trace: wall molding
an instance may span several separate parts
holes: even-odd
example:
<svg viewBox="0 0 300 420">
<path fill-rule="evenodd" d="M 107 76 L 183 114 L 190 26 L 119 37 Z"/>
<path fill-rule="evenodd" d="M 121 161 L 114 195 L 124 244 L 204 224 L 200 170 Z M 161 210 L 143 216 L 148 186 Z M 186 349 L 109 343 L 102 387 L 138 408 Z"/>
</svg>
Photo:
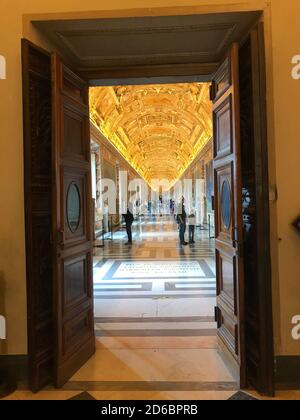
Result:
<svg viewBox="0 0 300 420">
<path fill-rule="evenodd" d="M 277 390 L 287 390 L 300 389 L 300 356 L 277 356 L 275 360 L 275 381 Z"/>
<path fill-rule="evenodd" d="M 18 382 L 21 381 L 27 381 L 28 377 L 28 355 L 0 355 L 0 366 L 1 378 L 3 374 L 3 376 L 14 380 Z"/>
<path fill-rule="evenodd" d="M 28 356 L 24 355 L 17 355 L 13 356 L 9 355 L 0 355 L 0 400 L 8 396 L 17 390 L 19 383 L 24 383 L 27 390 L 28 376 Z"/>
</svg>

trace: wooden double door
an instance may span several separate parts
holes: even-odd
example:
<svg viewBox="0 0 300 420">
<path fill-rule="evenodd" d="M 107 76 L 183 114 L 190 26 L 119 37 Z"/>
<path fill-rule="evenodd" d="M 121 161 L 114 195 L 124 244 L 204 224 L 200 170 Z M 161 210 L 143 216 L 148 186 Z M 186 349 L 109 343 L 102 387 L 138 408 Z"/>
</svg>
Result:
<svg viewBox="0 0 300 420">
<path fill-rule="evenodd" d="M 250 33 L 242 45 L 234 44 L 226 57 L 213 77 L 211 89 L 211 99 L 213 103 L 213 134 L 214 180 L 216 269 L 217 287 L 217 304 L 215 310 L 215 316 L 217 324 L 219 349 L 229 364 L 241 387 L 253 386 L 260 392 L 272 396 L 274 392 L 274 358 L 272 320 L 272 293 L 271 280 L 268 184 L 268 163 L 266 117 L 266 94 L 263 41 L 263 27 L 260 23 Z"/>
<path fill-rule="evenodd" d="M 52 56 L 24 39 L 23 46 L 24 129 L 27 277 L 30 385 L 35 392 L 49 382 L 61 387 L 93 354 L 95 349 L 93 309 L 91 193 L 88 84 L 63 63 L 57 54 Z M 257 29 L 249 35 L 247 46 L 233 46 L 213 77 L 211 95 L 213 106 L 215 203 L 216 222 L 217 297 L 216 316 L 220 349 L 232 364 L 242 388 L 252 383 L 259 391 L 271 394 L 273 390 L 272 336 L 265 335 L 271 324 L 270 311 L 265 305 L 270 286 L 268 282 L 268 232 L 263 222 L 262 211 L 268 212 L 266 167 L 263 122 L 264 118 L 262 101 L 264 93 L 259 63 L 264 61 L 258 45 L 261 38 Z M 254 216 L 250 221 L 250 237 L 245 231 L 245 218 L 247 211 Z M 244 203 L 245 190 L 250 203 L 247 207 Z"/>
<path fill-rule="evenodd" d="M 245 365 L 244 361 L 245 349 L 244 313 L 245 300 L 243 256 L 242 254 L 243 234 L 242 209 L 242 182 L 240 124 L 239 79 L 239 69 L 238 65 L 239 47 L 235 43 L 213 79 L 212 90 L 214 138 L 214 174 L 215 196 L 215 226 L 217 291 L 216 319 L 218 326 L 219 345 L 223 346 L 236 363 L 238 376 L 241 383 L 245 385 Z"/>
<path fill-rule="evenodd" d="M 95 353 L 95 343 L 93 306 L 92 247 L 91 177 L 90 130 L 88 84 L 63 64 L 58 55 L 50 55 L 26 41 L 23 41 L 23 62 L 25 165 L 26 232 L 28 295 L 28 312 L 30 385 L 32 390 L 36 391 L 50 381 L 60 387 Z"/>
</svg>

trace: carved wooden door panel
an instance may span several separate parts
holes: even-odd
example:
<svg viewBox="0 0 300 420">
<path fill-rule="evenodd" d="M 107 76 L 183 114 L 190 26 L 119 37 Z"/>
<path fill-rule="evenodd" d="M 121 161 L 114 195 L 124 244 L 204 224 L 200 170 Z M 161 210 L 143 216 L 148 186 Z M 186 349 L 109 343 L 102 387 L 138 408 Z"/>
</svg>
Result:
<svg viewBox="0 0 300 420">
<path fill-rule="evenodd" d="M 223 351 L 231 362 L 236 372 L 236 376 L 240 381 L 241 386 L 245 386 L 244 339 L 244 281 L 242 248 L 243 238 L 242 207 L 241 165 L 240 128 L 239 95 L 239 69 L 238 64 L 239 56 L 238 45 L 234 44 L 228 56 L 214 76 L 212 87 L 214 138 L 214 164 L 216 231 L 217 296 L 216 318 L 218 325 L 218 332 L 219 344 Z"/>
<path fill-rule="evenodd" d="M 52 267 L 51 218 L 51 201 L 52 191 L 51 146 L 52 142 L 51 129 L 51 55 L 23 38 L 22 44 L 24 131 L 24 195 L 25 209 L 27 282 L 29 377 L 29 387 L 34 393 L 53 380 L 53 294 L 52 281 L 53 271 Z"/>
<path fill-rule="evenodd" d="M 88 85 L 65 65 L 58 56 L 54 55 L 52 60 L 53 70 L 53 170 L 55 180 L 53 186 L 53 226 L 54 248 L 54 271 L 55 357 L 55 378 L 56 386 L 61 386 L 93 355 L 95 348 L 93 309 L 92 247 L 91 214 L 92 196 L 91 192 L 89 110 Z"/>
</svg>

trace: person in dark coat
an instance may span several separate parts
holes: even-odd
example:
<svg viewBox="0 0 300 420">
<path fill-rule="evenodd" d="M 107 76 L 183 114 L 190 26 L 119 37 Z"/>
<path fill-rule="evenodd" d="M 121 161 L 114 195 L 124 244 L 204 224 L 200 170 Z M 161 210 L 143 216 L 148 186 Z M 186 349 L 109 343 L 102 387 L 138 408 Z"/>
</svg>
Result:
<svg viewBox="0 0 300 420">
<path fill-rule="evenodd" d="M 180 245 L 184 245 L 185 246 L 189 244 L 185 241 L 186 226 L 186 222 L 187 216 L 184 203 L 184 198 L 182 198 L 182 200 L 179 206 L 179 212 L 177 215 L 177 222 L 179 226 L 179 237 Z"/>
<path fill-rule="evenodd" d="M 124 245 L 132 245 L 132 225 L 134 221 L 134 217 L 132 212 L 131 212 L 128 207 L 127 212 L 127 213 L 123 215 L 126 225 L 126 230 L 128 238 L 128 242 Z"/>
</svg>

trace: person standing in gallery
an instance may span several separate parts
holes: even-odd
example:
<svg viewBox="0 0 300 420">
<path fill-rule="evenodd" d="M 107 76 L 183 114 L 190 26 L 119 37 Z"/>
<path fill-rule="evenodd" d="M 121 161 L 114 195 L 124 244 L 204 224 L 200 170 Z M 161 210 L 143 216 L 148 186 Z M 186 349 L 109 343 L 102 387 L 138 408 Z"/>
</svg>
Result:
<svg viewBox="0 0 300 420">
<path fill-rule="evenodd" d="M 183 197 L 179 206 L 177 216 L 177 222 L 179 226 L 179 238 L 180 244 L 181 246 L 185 246 L 189 244 L 185 241 L 186 223 L 187 216 L 184 203 L 185 201 Z"/>
<path fill-rule="evenodd" d="M 134 217 L 132 211 L 131 211 L 128 206 L 127 211 L 127 213 L 123 215 L 126 225 L 126 230 L 128 238 L 128 242 L 124 245 L 132 245 L 133 241 L 132 240 L 132 225 L 134 221 Z"/>
<path fill-rule="evenodd" d="M 189 243 L 191 244 L 195 244 L 195 239 L 194 241 L 195 235 L 196 217 L 196 215 L 195 210 L 191 210 L 191 211 L 188 217 L 189 233 Z"/>
</svg>

